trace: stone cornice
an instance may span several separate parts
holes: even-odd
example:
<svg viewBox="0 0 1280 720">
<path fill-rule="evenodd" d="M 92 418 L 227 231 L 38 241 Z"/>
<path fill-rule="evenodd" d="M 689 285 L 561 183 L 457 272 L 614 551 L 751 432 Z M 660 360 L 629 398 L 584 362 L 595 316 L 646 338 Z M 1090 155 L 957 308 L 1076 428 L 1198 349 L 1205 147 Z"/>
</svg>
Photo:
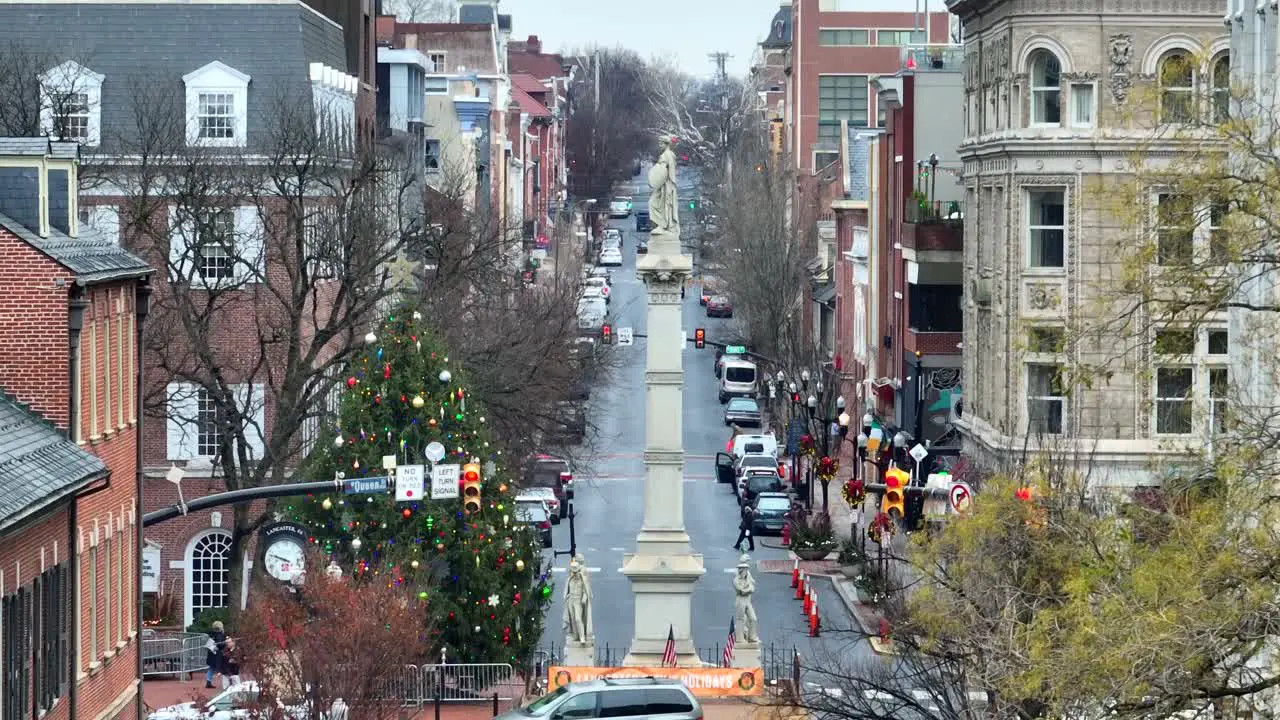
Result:
<svg viewBox="0 0 1280 720">
<path fill-rule="evenodd" d="M 1101 155 L 1130 157 L 1139 153 L 1152 156 L 1185 154 L 1193 151 L 1204 152 L 1206 141 L 1187 137 L 1173 138 L 1156 138 L 1134 135 L 1099 136 L 1088 134 L 1044 136 L 1022 136 L 1007 134 L 962 144 L 956 151 L 960 159 L 975 159 L 1000 155 L 1015 155 L 1049 157 L 1056 156 Z M 1222 145 L 1222 151 L 1226 151 L 1225 144 L 1217 143 Z"/>
</svg>

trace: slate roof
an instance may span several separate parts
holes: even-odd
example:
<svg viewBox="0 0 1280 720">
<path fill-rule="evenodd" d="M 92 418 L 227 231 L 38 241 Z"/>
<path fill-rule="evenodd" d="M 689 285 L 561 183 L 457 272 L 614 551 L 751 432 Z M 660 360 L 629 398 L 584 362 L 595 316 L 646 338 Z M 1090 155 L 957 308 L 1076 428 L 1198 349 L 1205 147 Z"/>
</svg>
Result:
<svg viewBox="0 0 1280 720">
<path fill-rule="evenodd" d="M 516 73 L 509 76 L 513 86 L 531 95 L 544 94 L 551 90 L 537 78 L 531 75 L 522 73 Z"/>
<path fill-rule="evenodd" d="M 540 80 L 563 76 L 566 74 L 563 68 L 564 61 L 561 55 L 528 51 L 527 46 L 511 43 L 508 47 L 508 64 L 510 72 L 526 74 Z"/>
<path fill-rule="evenodd" d="M 0 45 L 30 49 L 34 57 L 47 57 L 59 63 L 70 59 L 104 76 L 101 105 L 103 149 L 108 151 L 113 140 L 137 132 L 131 88 L 139 84 L 149 88 L 172 89 L 168 99 L 180 110 L 183 102 L 183 76 L 217 59 L 250 76 L 248 139 L 250 146 L 261 145 L 283 98 L 310 98 L 309 63 L 320 62 L 339 69 L 348 67 L 342 28 L 305 5 L 277 0 L 246 0 L 242 2 L 112 2 L 100 0 L 83 0 L 74 3 L 0 2 Z"/>
<path fill-rule="evenodd" d="M 792 8 L 788 5 L 779 8 L 770 24 L 768 37 L 761 43 L 762 47 L 771 49 L 789 47 L 792 43 L 793 25 Z"/>
<path fill-rule="evenodd" d="M 79 238 L 72 238 L 51 227 L 49 237 L 42 237 L 4 214 L 0 214 L 0 225 L 75 274 L 78 283 L 89 284 L 123 279 L 145 277 L 155 270 L 141 258 L 100 235 L 97 231 L 83 226 Z"/>
<path fill-rule="evenodd" d="M 66 498 L 72 493 L 108 475 L 110 471 L 101 459 L 89 453 L 70 440 L 49 421 L 9 395 L 0 391 L 0 532 L 29 516 Z"/>
</svg>

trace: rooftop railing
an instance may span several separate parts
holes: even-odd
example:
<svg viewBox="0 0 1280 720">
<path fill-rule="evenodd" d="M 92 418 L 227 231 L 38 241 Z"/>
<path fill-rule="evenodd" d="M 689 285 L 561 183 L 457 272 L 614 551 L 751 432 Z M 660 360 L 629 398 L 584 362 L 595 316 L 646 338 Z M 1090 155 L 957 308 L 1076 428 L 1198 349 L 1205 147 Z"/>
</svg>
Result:
<svg viewBox="0 0 1280 720">
<path fill-rule="evenodd" d="M 901 48 L 901 68 L 906 71 L 917 72 L 962 72 L 964 59 L 963 47 L 959 45 L 910 45 Z"/>
</svg>

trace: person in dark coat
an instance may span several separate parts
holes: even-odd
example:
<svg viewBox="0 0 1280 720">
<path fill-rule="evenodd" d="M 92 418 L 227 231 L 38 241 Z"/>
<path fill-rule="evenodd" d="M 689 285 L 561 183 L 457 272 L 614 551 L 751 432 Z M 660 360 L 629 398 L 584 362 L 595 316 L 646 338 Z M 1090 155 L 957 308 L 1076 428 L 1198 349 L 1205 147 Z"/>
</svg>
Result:
<svg viewBox="0 0 1280 720">
<path fill-rule="evenodd" d="M 212 624 L 212 628 L 208 633 L 208 639 L 206 643 L 206 659 L 207 663 L 206 688 L 214 688 L 214 677 L 222 672 L 222 661 L 223 653 L 227 640 L 222 621 L 216 621 Z"/>
<path fill-rule="evenodd" d="M 752 529 L 754 516 L 754 510 L 750 504 L 744 504 L 742 508 L 739 529 L 739 535 L 733 547 L 740 552 L 742 543 L 745 539 L 749 544 L 749 550 L 754 552 L 754 538 L 752 533 Z"/>
<path fill-rule="evenodd" d="M 221 667 L 224 679 L 224 683 L 228 683 L 230 687 L 235 687 L 239 685 L 241 681 L 240 674 L 240 654 L 233 639 L 227 639 L 222 654 L 222 660 Z"/>
</svg>

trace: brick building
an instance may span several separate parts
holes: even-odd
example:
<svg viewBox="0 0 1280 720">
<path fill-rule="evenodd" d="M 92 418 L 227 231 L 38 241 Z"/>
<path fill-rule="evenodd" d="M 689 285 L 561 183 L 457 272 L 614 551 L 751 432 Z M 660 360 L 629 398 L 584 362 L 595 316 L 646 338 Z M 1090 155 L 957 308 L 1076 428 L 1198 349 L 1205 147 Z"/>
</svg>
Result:
<svg viewBox="0 0 1280 720">
<path fill-rule="evenodd" d="M 275 402 L 271 369 L 282 360 L 259 335 L 270 326 L 272 291 L 290 281 L 285 251 L 294 244 L 272 195 L 235 175 L 199 174 L 200 158 L 224 154 L 242 162 L 266 156 L 290 117 L 310 111 L 336 148 L 348 151 L 357 143 L 356 101 L 360 80 L 344 71 L 350 65 L 342 26 L 298 0 L 204 0 L 147 6 L 147 23 L 138 24 L 136 3 L 89 0 L 73 4 L 15 3 L 0 5 L 0 42 L 37 48 L 59 63 L 44 73 L 34 96 L 75 98 L 58 117 L 42 117 L 43 130 L 82 143 L 94 181 L 81 184 L 76 217 L 108 241 L 131 249 L 159 269 L 148 336 L 143 408 L 153 420 L 141 432 L 147 508 L 172 504 L 173 485 L 163 478 L 171 464 L 187 467 L 186 500 L 224 487 L 222 481 L 193 480 L 214 475 L 214 456 L 244 453 L 250 468 L 270 449 Z M 157 588 L 175 596 L 177 612 L 164 624 L 187 625 L 199 609 L 226 605 L 229 524 L 208 510 L 176 520 L 147 538 L 151 556 L 158 549 Z M 167 153 L 184 161 L 170 167 L 153 167 L 150 192 L 118 158 L 138 152 L 145 142 L 170 143 L 150 148 L 156 158 Z M 209 303 L 207 337 L 197 344 L 179 322 L 181 302 Z M 244 440 L 228 440 L 223 419 L 233 412 L 243 420 Z M 174 197 L 155 192 L 153 184 L 164 176 L 185 178 Z M 109 52 L 99 52 L 103 28 L 117 28 Z M 139 131 L 140 117 L 154 121 L 145 134 Z M 334 281 L 318 278 L 316 288 L 330 287 Z"/>
<path fill-rule="evenodd" d="M 141 586 L 139 565 L 141 493 L 139 472 L 141 413 L 139 407 L 140 330 L 149 308 L 151 266 L 78 221 L 78 144 L 25 139 L 0 139 L 0 279 L 7 291 L 0 298 L 0 718 L 103 719 L 142 715 L 139 664 Z"/>
<path fill-rule="evenodd" d="M 515 83 L 518 75 L 527 78 L 518 81 L 523 89 L 548 110 L 549 115 L 537 128 L 537 146 L 540 151 L 538 187 L 535 202 L 539 218 L 546 211 L 550 224 L 554 224 L 555 214 L 551 205 L 563 204 L 569 194 L 565 139 L 570 115 L 571 89 L 575 71 L 562 55 L 544 52 L 541 40 L 535 35 L 531 35 L 524 41 L 511 41 L 508 46 L 508 66 Z M 529 84 L 527 77 L 536 80 L 538 85 Z"/>
</svg>

